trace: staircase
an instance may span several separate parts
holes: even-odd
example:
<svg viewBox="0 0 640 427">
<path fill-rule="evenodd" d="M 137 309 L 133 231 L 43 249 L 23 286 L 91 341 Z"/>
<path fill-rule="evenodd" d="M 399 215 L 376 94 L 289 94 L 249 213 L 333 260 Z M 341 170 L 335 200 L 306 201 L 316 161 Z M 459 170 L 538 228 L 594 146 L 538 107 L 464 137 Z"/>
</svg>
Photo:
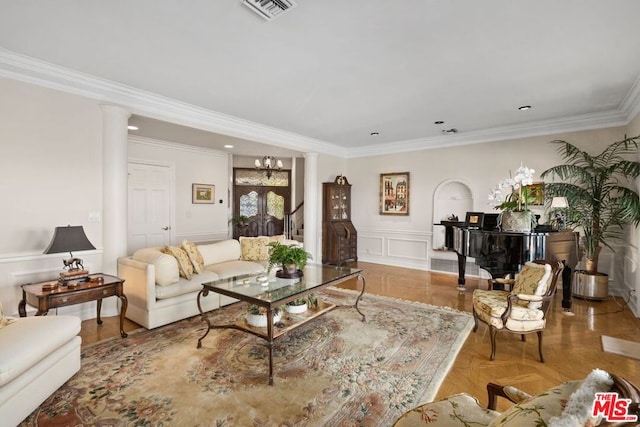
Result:
<svg viewBox="0 0 640 427">
<path fill-rule="evenodd" d="M 287 239 L 297 240 L 302 243 L 304 242 L 304 201 L 301 204 L 297 206 L 295 210 L 290 213 L 285 214 L 284 222 L 285 232 L 284 232 Z"/>
</svg>

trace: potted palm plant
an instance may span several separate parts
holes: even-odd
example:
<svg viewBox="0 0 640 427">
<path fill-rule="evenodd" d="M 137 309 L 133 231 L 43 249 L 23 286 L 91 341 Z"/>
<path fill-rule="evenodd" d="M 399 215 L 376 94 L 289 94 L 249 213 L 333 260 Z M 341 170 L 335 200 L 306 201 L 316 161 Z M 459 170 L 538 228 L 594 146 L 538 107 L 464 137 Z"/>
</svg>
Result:
<svg viewBox="0 0 640 427">
<path fill-rule="evenodd" d="M 598 272 L 598 259 L 603 246 L 612 248 L 610 241 L 623 237 L 624 225 L 632 224 L 637 227 L 640 222 L 640 202 L 638 192 L 631 187 L 632 181 L 640 175 L 640 162 L 632 160 L 630 156 L 638 152 L 640 136 L 629 138 L 625 136 L 623 140 L 615 142 L 606 147 L 600 154 L 593 156 L 566 141 L 558 140 L 551 142 L 559 145 L 558 150 L 566 162 L 543 171 L 540 177 L 558 178 L 561 182 L 545 183 L 545 197 L 566 197 L 569 206 L 566 212 L 566 226 L 581 232 L 581 241 L 586 261 L 584 270 L 575 272 L 573 290 L 575 295 L 587 298 L 602 299 L 608 295 L 608 278 L 605 274 Z"/>
<path fill-rule="evenodd" d="M 305 251 L 302 247 L 295 245 L 285 245 L 278 242 L 273 242 L 269 244 L 269 271 L 276 265 L 282 266 L 282 270 L 277 270 L 276 277 L 292 278 L 302 277 L 302 271 L 307 263 L 308 259 L 311 259 L 311 255 Z"/>
</svg>

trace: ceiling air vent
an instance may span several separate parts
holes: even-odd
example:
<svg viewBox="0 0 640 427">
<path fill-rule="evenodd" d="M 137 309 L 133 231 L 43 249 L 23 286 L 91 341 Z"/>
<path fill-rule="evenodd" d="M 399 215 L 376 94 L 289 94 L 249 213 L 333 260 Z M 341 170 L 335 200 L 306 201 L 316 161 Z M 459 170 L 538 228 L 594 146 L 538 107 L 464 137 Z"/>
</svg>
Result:
<svg viewBox="0 0 640 427">
<path fill-rule="evenodd" d="M 260 16 L 267 20 L 271 20 L 283 13 L 298 5 L 294 1 L 290 0 L 242 0 L 243 5 L 244 4 Z"/>
</svg>

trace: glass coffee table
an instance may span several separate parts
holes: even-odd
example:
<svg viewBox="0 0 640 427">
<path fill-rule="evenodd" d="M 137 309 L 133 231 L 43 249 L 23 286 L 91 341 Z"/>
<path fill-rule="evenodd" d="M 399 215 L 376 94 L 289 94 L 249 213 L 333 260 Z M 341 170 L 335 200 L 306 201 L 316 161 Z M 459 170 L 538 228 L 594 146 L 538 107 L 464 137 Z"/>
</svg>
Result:
<svg viewBox="0 0 640 427">
<path fill-rule="evenodd" d="M 199 293 L 197 299 L 198 308 L 203 319 L 208 327 L 203 336 L 199 338 L 197 348 L 202 348 L 202 341 L 208 334 L 211 329 L 218 329 L 229 328 L 244 331 L 266 340 L 269 353 L 269 384 L 273 386 L 273 347 L 275 340 L 298 327 L 336 308 L 354 308 L 362 317 L 362 322 L 366 321 L 366 316 L 358 309 L 358 304 L 365 291 L 365 282 L 361 269 L 323 265 L 314 265 L 308 264 L 305 268 L 302 278 L 288 279 L 278 278 L 271 274 L 241 276 L 204 283 L 203 288 Z M 234 298 L 262 308 L 266 313 L 266 327 L 256 327 L 249 325 L 244 317 L 232 324 L 213 325 L 206 313 L 202 311 L 201 299 L 207 297 L 210 292 Z M 275 313 L 278 308 L 298 298 L 306 296 L 323 288 L 343 282 L 356 277 L 362 284 L 362 288 L 353 305 L 338 306 L 318 299 L 318 307 L 309 308 L 305 313 L 297 314 L 283 313 L 282 318 L 274 324 Z M 267 282 L 263 282 L 265 276 L 269 278 Z"/>
</svg>

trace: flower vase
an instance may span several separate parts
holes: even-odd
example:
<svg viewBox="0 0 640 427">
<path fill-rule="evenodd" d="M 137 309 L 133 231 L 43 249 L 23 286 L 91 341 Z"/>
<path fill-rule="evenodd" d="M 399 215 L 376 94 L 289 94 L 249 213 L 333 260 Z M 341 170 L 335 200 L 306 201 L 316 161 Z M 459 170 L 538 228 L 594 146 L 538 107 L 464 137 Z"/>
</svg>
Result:
<svg viewBox="0 0 640 427">
<path fill-rule="evenodd" d="M 531 232 L 534 221 L 534 217 L 532 212 L 527 210 L 528 211 L 504 211 L 500 214 L 499 221 L 499 226 L 501 231 L 512 232 Z"/>
</svg>

